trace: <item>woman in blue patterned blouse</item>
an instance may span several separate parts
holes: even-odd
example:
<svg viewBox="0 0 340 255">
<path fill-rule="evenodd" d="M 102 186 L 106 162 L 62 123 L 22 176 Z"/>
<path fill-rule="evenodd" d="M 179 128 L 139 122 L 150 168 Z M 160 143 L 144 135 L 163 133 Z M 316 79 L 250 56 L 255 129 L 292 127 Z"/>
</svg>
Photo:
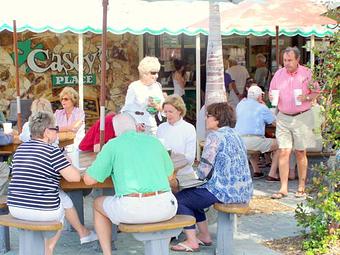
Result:
<svg viewBox="0 0 340 255">
<path fill-rule="evenodd" d="M 204 209 L 218 202 L 223 203 L 248 203 L 251 198 L 253 190 L 246 149 L 241 139 L 234 129 L 236 121 L 234 109 L 227 103 L 214 103 L 207 107 L 206 126 L 209 131 L 203 151 L 201 161 L 196 172 L 200 178 L 209 180 L 202 186 L 183 190 L 175 195 L 178 201 L 178 209 L 177 214 L 191 215 L 195 217 L 197 226 L 199 231 L 196 233 L 195 225 L 184 228 L 187 239 L 183 242 L 176 245 L 170 249 L 180 251 L 199 251 L 199 245 L 212 245 L 212 240 L 208 230 L 208 223 L 205 216 Z"/>
</svg>

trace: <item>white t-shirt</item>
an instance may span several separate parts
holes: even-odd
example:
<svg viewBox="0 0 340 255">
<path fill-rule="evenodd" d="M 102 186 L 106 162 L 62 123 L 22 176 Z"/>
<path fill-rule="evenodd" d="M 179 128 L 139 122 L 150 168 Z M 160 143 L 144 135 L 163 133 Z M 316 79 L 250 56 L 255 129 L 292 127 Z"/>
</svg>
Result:
<svg viewBox="0 0 340 255">
<path fill-rule="evenodd" d="M 175 94 L 179 96 L 183 96 L 185 93 L 185 92 L 184 88 L 182 88 L 177 80 L 173 79 L 174 90 L 174 94 Z"/>
<path fill-rule="evenodd" d="M 164 97 L 163 97 L 161 85 L 157 82 L 150 85 L 145 85 L 140 81 L 138 80 L 133 82 L 129 85 L 123 108 L 122 107 L 121 112 L 127 112 L 131 114 L 135 119 L 137 123 L 143 123 L 147 126 L 152 129 L 156 129 L 157 127 L 155 116 L 147 111 L 149 97 L 156 97 L 161 100 L 160 104 L 164 103 Z"/>
<path fill-rule="evenodd" d="M 240 65 L 230 67 L 227 71 L 227 73 L 230 74 L 231 78 L 235 81 L 236 87 L 239 93 L 242 94 L 246 83 L 247 78 L 249 78 L 249 74 L 246 68 Z M 238 104 L 239 100 L 238 96 L 237 96 L 232 88 L 230 88 L 230 92 L 228 100 L 228 103 L 235 107 Z"/>
<path fill-rule="evenodd" d="M 189 164 L 185 167 L 178 171 L 177 175 L 183 175 L 191 173 L 194 171 L 192 167 L 195 158 L 196 152 L 196 134 L 195 127 L 191 124 L 181 119 L 172 125 L 167 122 L 160 124 L 157 130 L 157 137 L 163 140 L 166 148 L 170 148 L 173 152 L 183 154 L 187 160 Z"/>
</svg>

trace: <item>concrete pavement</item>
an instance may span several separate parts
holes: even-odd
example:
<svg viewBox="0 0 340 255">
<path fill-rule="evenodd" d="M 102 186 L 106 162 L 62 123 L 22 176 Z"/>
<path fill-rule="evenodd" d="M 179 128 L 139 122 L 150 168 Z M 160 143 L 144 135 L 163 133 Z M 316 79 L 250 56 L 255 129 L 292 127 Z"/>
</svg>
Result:
<svg viewBox="0 0 340 255">
<path fill-rule="evenodd" d="M 267 248 L 260 243 L 263 241 L 298 235 L 300 230 L 296 225 L 293 211 L 275 212 L 271 214 L 266 214 L 260 213 L 238 217 L 238 223 L 237 232 L 234 237 L 234 255 L 273 255 L 282 254 Z M 63 231 L 62 236 L 58 243 L 55 251 L 55 255 L 77 254 L 82 255 L 91 255 L 102 254 L 97 242 L 80 246 L 79 237 L 75 232 Z M 115 243 L 116 249 L 112 254 L 119 255 L 126 255 L 133 254 L 138 255 L 143 254 L 143 244 L 135 240 L 130 234 L 118 233 L 118 239 Z M 260 195 L 269 196 L 279 188 L 279 182 L 271 183 L 265 182 L 264 178 L 259 180 L 254 180 L 254 195 Z M 278 202 L 286 205 L 295 208 L 296 204 L 304 200 L 293 197 L 297 186 L 297 181 L 289 181 L 290 191 L 289 195 Z M 92 210 L 93 194 L 85 198 L 85 203 L 86 207 L 85 214 L 85 225 L 92 229 Z M 18 233 L 16 229 L 10 229 L 11 239 L 11 251 L 5 254 L 13 255 L 18 253 Z M 201 251 L 195 254 L 202 255 L 213 255 L 215 250 L 215 245 L 208 247 L 202 247 Z M 216 242 L 216 234 L 217 227 L 216 223 L 209 224 L 210 232 L 213 233 L 214 245 Z M 214 210 L 210 208 L 210 218 L 214 218 L 215 214 Z M 169 252 L 173 255 L 182 253 L 174 252 Z"/>
</svg>

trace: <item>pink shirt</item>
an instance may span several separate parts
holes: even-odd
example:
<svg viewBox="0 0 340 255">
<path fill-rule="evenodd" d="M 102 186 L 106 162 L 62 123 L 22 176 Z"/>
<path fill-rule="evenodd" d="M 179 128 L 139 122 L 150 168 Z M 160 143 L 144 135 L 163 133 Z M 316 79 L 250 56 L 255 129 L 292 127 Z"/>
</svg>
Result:
<svg viewBox="0 0 340 255">
<path fill-rule="evenodd" d="M 67 117 L 66 113 L 64 109 L 60 110 L 56 110 L 55 113 L 56 122 L 59 127 L 63 127 L 68 126 L 79 120 L 85 121 L 85 116 L 84 111 L 76 107 L 73 108 L 72 114 L 68 120 Z"/>
<path fill-rule="evenodd" d="M 310 83 L 312 80 L 312 75 L 311 71 L 307 68 L 303 66 L 299 65 L 295 73 L 290 73 L 284 68 L 279 69 L 275 74 L 271 82 L 270 86 L 270 90 L 279 90 L 279 95 L 278 108 L 280 112 L 288 114 L 293 114 L 305 111 L 311 108 L 311 101 L 305 101 L 300 105 L 296 105 L 294 95 L 294 89 L 302 89 L 302 95 L 307 95 L 313 93 L 309 87 Z"/>
<path fill-rule="evenodd" d="M 57 125 L 60 127 L 65 127 L 72 124 L 78 120 L 82 120 L 84 122 L 83 123 L 79 128 L 76 133 L 76 136 L 74 140 L 74 145 L 77 147 L 85 135 L 85 125 L 84 121 L 85 119 L 85 115 L 84 111 L 76 107 L 73 108 L 72 114 L 68 120 L 67 117 L 66 113 L 64 109 L 60 110 L 56 110 L 54 115 L 55 115 Z"/>
</svg>

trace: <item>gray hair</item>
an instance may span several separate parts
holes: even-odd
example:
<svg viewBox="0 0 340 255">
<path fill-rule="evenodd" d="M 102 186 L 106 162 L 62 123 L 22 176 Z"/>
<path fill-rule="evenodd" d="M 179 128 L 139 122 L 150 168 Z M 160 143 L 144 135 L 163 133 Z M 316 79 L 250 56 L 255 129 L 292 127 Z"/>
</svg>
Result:
<svg viewBox="0 0 340 255">
<path fill-rule="evenodd" d="M 35 113 L 43 111 L 46 112 L 53 112 L 51 105 L 51 104 L 47 99 L 43 98 L 38 98 L 40 99 L 36 99 L 32 102 L 31 109 L 32 114 Z"/>
<path fill-rule="evenodd" d="M 158 58 L 154 57 L 147 56 L 141 60 L 138 66 L 138 70 L 140 75 L 147 74 L 150 72 L 159 72 L 161 66 L 159 61 Z"/>
<path fill-rule="evenodd" d="M 301 55 L 300 50 L 295 46 L 293 47 L 288 47 L 284 50 L 283 54 L 284 54 L 288 53 L 293 52 L 295 56 L 295 59 L 299 59 Z"/>
<path fill-rule="evenodd" d="M 113 126 L 116 136 L 119 136 L 125 132 L 133 130 L 134 131 L 136 131 L 136 122 L 134 118 L 130 115 L 127 113 L 122 113 L 113 117 L 112 122 Z"/>
<path fill-rule="evenodd" d="M 263 63 L 266 63 L 266 57 L 261 53 L 260 53 L 256 55 L 256 59 L 257 59 Z"/>
<path fill-rule="evenodd" d="M 43 111 L 41 112 L 37 112 L 32 114 L 29 118 L 29 128 L 31 135 L 32 138 L 44 138 L 44 133 L 47 128 L 52 127 L 54 128 L 56 123 L 55 118 L 52 112 Z"/>
</svg>

